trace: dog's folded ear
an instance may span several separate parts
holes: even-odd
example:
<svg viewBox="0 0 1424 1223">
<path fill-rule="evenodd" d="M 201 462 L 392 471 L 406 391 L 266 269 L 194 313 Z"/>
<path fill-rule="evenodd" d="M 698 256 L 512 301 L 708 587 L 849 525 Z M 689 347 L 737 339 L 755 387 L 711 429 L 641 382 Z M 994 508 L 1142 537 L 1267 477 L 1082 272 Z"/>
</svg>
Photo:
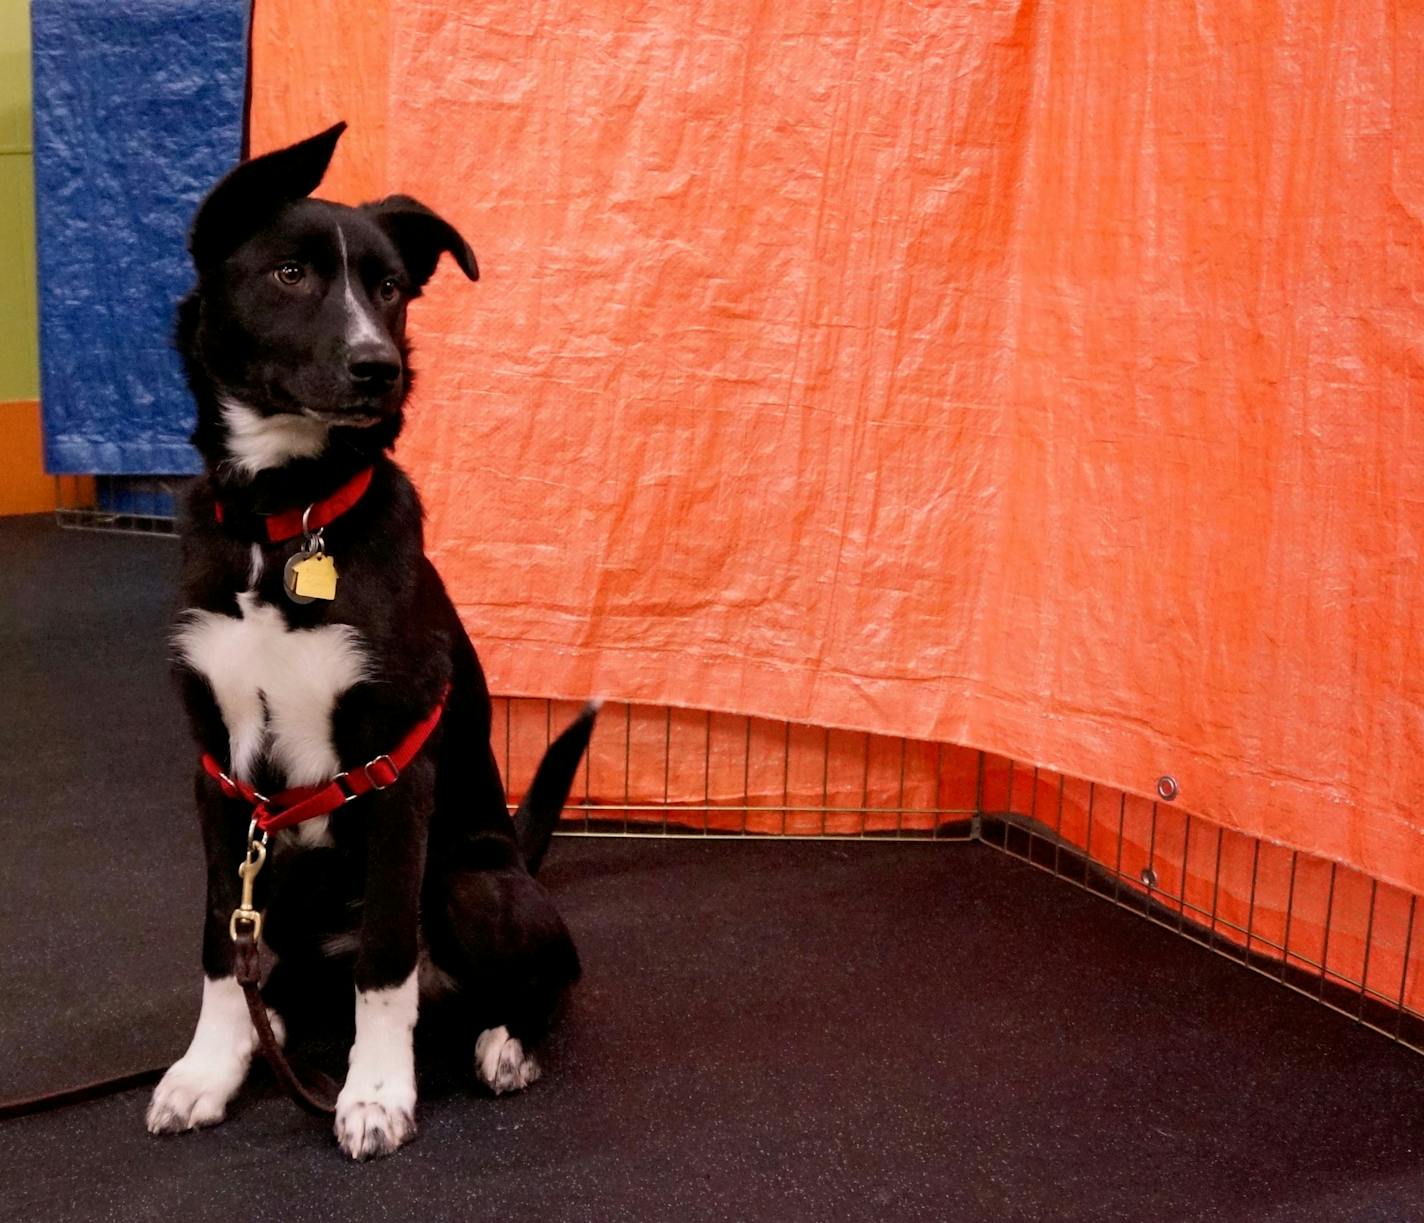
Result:
<svg viewBox="0 0 1424 1223">
<path fill-rule="evenodd" d="M 271 219 L 282 206 L 309 196 L 322 181 L 346 123 L 340 122 L 322 132 L 295 144 L 243 162 L 227 174 L 208 195 L 198 210 L 189 237 L 189 249 L 199 270 L 217 263 Z"/>
<path fill-rule="evenodd" d="M 471 282 L 479 279 L 479 271 L 473 251 L 453 226 L 427 207 L 408 196 L 395 195 L 362 206 L 364 211 L 386 231 L 399 252 L 409 275 L 417 287 L 423 286 L 433 274 L 441 254 L 448 252 Z"/>
</svg>

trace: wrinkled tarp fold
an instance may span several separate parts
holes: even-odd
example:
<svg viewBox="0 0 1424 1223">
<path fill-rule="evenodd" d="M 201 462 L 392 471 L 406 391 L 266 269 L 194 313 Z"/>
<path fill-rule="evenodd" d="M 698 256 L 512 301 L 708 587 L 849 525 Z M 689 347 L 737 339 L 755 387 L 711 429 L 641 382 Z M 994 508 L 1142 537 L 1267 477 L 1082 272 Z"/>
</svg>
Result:
<svg viewBox="0 0 1424 1223">
<path fill-rule="evenodd" d="M 1421 387 L 1424 18 L 1381 0 L 1296 0 L 1267 12 L 1166 0 L 1130 5 L 765 4 L 725 0 L 635 6 L 324 2 L 257 6 L 253 145 L 259 152 L 345 117 L 353 126 L 325 193 L 354 200 L 405 190 L 441 211 L 471 240 L 485 274 L 475 287 L 446 270 L 411 312 L 421 380 L 400 454 L 424 490 L 433 550 L 500 691 L 574 698 L 591 693 L 970 745 L 1145 796 L 1172 773 L 1187 811 L 1415 889 L 1423 888 L 1419 544 L 1424 443 L 1414 418 Z"/>
</svg>

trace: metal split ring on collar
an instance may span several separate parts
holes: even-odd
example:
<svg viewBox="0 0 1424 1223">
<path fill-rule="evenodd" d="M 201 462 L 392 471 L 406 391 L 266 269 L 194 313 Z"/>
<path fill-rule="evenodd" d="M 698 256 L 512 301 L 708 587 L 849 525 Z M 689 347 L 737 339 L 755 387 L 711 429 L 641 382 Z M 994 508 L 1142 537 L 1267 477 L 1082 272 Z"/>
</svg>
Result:
<svg viewBox="0 0 1424 1223">
<path fill-rule="evenodd" d="M 303 540 L 303 554 L 310 555 L 322 552 L 324 547 L 323 527 L 319 527 L 313 532 L 309 525 L 310 517 L 315 507 L 315 502 L 306 507 L 302 514 L 301 525 Z"/>
</svg>

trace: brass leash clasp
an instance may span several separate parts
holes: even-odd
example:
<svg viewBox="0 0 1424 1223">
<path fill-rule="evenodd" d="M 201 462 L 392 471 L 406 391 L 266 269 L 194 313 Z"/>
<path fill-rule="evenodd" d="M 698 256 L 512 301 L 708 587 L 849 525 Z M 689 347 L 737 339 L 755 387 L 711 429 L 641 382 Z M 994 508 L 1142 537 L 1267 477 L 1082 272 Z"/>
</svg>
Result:
<svg viewBox="0 0 1424 1223">
<path fill-rule="evenodd" d="M 263 921 L 262 915 L 253 905 L 255 880 L 265 861 L 266 853 L 267 833 L 263 833 L 259 840 L 256 836 L 255 820 L 249 829 L 247 854 L 237 869 L 242 882 L 241 898 L 238 908 L 234 910 L 230 918 L 229 931 L 234 942 L 238 941 L 240 924 L 249 927 L 251 937 L 254 943 L 260 942 Z"/>
</svg>

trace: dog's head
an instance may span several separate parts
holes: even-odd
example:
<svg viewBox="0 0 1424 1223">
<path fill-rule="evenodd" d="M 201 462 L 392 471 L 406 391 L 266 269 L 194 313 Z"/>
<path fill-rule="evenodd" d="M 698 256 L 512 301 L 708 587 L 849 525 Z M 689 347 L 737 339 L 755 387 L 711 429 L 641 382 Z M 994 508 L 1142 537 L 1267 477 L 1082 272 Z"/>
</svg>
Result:
<svg viewBox="0 0 1424 1223">
<path fill-rule="evenodd" d="M 338 124 L 317 136 L 243 163 L 223 178 L 200 205 L 188 244 L 198 273 L 198 286 L 179 309 L 179 343 L 201 408 L 197 444 L 209 452 L 219 439 L 247 438 L 251 471 L 261 468 L 265 451 L 280 460 L 284 443 L 295 458 L 317 454 L 331 429 L 368 431 L 385 445 L 394 440 L 410 379 L 405 337 L 406 307 L 431 277 L 442 253 L 449 253 L 470 280 L 479 278 L 474 254 L 453 226 L 414 199 L 399 195 L 355 208 L 309 197 L 323 177 L 345 124 Z"/>
</svg>

